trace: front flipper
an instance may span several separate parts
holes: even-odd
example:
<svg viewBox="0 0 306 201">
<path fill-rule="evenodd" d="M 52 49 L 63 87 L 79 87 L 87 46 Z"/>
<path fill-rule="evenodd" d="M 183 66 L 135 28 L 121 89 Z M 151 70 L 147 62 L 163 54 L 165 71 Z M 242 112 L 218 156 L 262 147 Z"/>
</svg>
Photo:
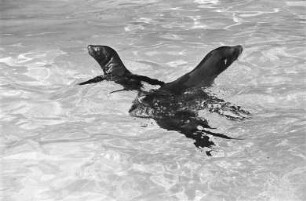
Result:
<svg viewBox="0 0 306 201">
<path fill-rule="evenodd" d="M 158 85 L 163 86 L 165 83 L 162 81 L 155 79 L 150 78 L 146 76 L 136 75 L 137 74 L 133 74 L 129 76 L 132 78 L 140 81 L 147 82 L 149 84 L 154 85 Z"/>
<path fill-rule="evenodd" d="M 95 83 L 100 82 L 106 79 L 106 76 L 102 75 L 101 75 L 99 76 L 98 76 L 89 80 L 78 84 L 79 85 L 83 85 Z"/>
<path fill-rule="evenodd" d="M 165 83 L 156 79 L 153 79 L 146 76 L 136 75 L 137 74 L 132 74 L 127 76 L 125 77 L 127 78 L 116 81 L 114 81 L 120 84 L 125 88 L 117 90 L 110 92 L 112 93 L 124 91 L 136 90 L 140 90 L 142 86 L 142 82 L 147 82 L 148 84 L 155 85 L 159 85 L 161 86 L 165 84 Z"/>
</svg>

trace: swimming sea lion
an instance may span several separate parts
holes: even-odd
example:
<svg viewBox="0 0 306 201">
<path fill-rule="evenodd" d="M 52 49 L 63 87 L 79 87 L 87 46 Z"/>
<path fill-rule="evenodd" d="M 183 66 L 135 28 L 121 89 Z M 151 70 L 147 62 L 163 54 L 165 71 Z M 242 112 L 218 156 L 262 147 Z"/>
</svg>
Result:
<svg viewBox="0 0 306 201">
<path fill-rule="evenodd" d="M 147 92 L 140 91 L 129 111 L 131 116 L 154 119 L 160 127 L 169 130 L 174 130 L 183 134 L 188 138 L 195 140 L 194 145 L 199 148 L 211 148 L 214 144 L 207 135 L 229 139 L 238 139 L 219 133 L 212 131 L 207 120 L 199 115 L 199 110 L 206 110 L 210 112 L 215 112 L 231 120 L 242 120 L 248 118 L 250 113 L 230 103 L 206 93 L 203 87 L 209 87 L 217 76 L 230 66 L 239 56 L 243 50 L 242 46 L 238 45 L 236 46 L 224 46 L 213 50 L 207 54 L 197 67 L 190 72 L 182 76 L 173 82 L 167 83 L 158 89 Z M 211 155 L 211 151 L 206 151 L 207 155 Z M 188 91 L 190 93 L 183 93 Z"/>
<path fill-rule="evenodd" d="M 236 46 L 223 46 L 215 49 L 208 53 L 195 69 L 172 82 L 168 83 L 161 87 L 160 91 L 161 90 L 169 91 L 175 94 L 179 94 L 191 88 L 198 87 L 196 88 L 205 87 L 209 87 L 217 76 L 231 65 L 239 56 L 242 53 L 243 49 L 241 45 Z"/>
<path fill-rule="evenodd" d="M 144 76 L 131 73 L 124 65 L 116 51 L 110 47 L 106 46 L 94 45 L 88 45 L 88 52 L 99 64 L 104 73 L 104 74 L 84 82 L 78 84 L 83 85 L 87 84 L 96 83 L 104 80 L 113 81 L 123 86 L 125 90 L 140 90 L 142 86 L 142 82 L 146 82 L 152 85 L 158 85 L 163 86 L 164 82 Z"/>
</svg>

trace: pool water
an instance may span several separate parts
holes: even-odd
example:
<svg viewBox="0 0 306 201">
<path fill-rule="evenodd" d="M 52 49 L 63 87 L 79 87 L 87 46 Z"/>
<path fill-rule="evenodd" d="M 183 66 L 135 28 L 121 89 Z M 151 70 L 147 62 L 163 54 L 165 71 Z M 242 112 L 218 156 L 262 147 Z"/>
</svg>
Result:
<svg viewBox="0 0 306 201">
<path fill-rule="evenodd" d="M 0 116 L 2 141 L 1 180 L 2 200 L 9 201 L 148 201 L 162 200 L 173 201 L 180 200 L 204 201 L 208 200 L 237 201 L 253 200 L 284 201 L 306 200 L 306 152 L 306 117 L 305 113 L 306 81 L 306 50 L 305 1 L 273 0 L 269 1 L 241 0 L 228 1 L 214 0 L 150 0 L 146 1 L 134 0 L 47 0 L 43 1 L 25 0 L 2 0 L 0 4 L 1 45 L 0 50 L 1 112 Z M 196 148 L 192 140 L 177 132 L 162 129 L 152 120 L 131 117 L 127 112 L 138 92 L 129 91 L 109 93 L 122 87 L 112 82 L 105 82 L 89 85 L 77 86 L 81 82 L 101 74 L 99 66 L 87 53 L 86 47 L 90 44 L 108 45 L 115 48 L 130 71 L 169 82 L 192 70 L 209 51 L 223 45 L 241 45 L 245 48 L 242 56 L 216 79 L 210 91 L 225 100 L 241 106 L 252 113 L 252 118 L 245 121 L 232 121 L 208 112 L 202 114 L 217 131 L 232 137 L 238 137 L 244 140 L 232 140 L 213 138 L 215 143 L 214 154 L 210 157 Z"/>
</svg>

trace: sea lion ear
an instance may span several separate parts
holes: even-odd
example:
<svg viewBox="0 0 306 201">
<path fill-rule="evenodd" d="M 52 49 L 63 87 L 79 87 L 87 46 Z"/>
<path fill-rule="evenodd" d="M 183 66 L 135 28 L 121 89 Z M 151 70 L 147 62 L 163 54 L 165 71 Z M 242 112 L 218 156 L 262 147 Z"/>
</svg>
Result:
<svg viewBox="0 0 306 201">
<path fill-rule="evenodd" d="M 225 58 L 221 61 L 224 63 L 224 68 L 227 68 L 228 67 L 233 63 L 234 59 L 232 58 Z"/>
<path fill-rule="evenodd" d="M 228 61 L 228 59 L 226 58 L 223 60 L 225 65 L 227 65 Z"/>
</svg>

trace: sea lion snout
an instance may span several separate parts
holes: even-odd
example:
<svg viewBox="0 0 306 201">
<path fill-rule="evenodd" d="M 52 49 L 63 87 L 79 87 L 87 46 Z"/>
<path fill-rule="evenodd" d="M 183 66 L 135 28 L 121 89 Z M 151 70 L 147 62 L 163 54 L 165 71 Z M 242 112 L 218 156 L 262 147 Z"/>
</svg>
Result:
<svg viewBox="0 0 306 201">
<path fill-rule="evenodd" d="M 88 45 L 87 48 L 89 50 L 93 50 L 98 51 L 99 47 L 100 46 L 92 45 Z"/>
<path fill-rule="evenodd" d="M 92 45 L 88 45 L 87 50 L 88 48 L 88 53 L 92 56 L 98 52 L 99 52 L 100 48 L 97 46 Z"/>
<path fill-rule="evenodd" d="M 230 49 L 228 53 L 226 53 L 226 57 L 228 57 L 232 59 L 230 60 L 235 60 L 241 55 L 243 51 L 243 47 L 240 45 L 235 46 L 229 47 Z"/>
<path fill-rule="evenodd" d="M 92 45 L 88 45 L 87 50 L 88 48 L 88 52 L 92 57 L 93 55 L 96 50 L 95 51 Z"/>
<path fill-rule="evenodd" d="M 243 51 L 243 47 L 240 45 L 238 45 L 234 47 L 238 52 L 238 53 L 240 56 Z"/>
</svg>

